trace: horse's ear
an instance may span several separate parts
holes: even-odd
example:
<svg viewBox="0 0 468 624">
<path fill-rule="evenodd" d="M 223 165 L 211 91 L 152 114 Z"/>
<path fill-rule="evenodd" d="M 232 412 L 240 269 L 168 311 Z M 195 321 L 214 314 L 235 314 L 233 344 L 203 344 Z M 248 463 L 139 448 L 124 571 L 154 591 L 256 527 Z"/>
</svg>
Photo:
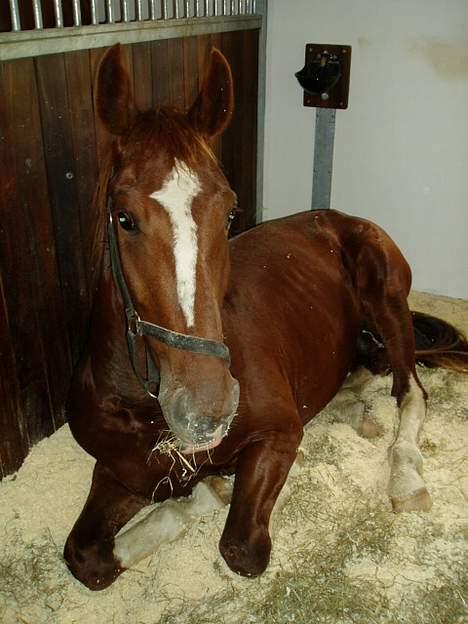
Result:
<svg viewBox="0 0 468 624">
<path fill-rule="evenodd" d="M 119 136 L 125 134 L 131 124 L 135 111 L 128 72 L 122 59 L 121 44 L 116 44 L 103 55 L 98 67 L 95 84 L 95 106 L 100 119 L 106 128 L 111 134 Z"/>
<path fill-rule="evenodd" d="M 234 105 L 233 82 L 230 66 L 222 53 L 214 47 L 211 52 L 208 68 L 204 78 L 201 90 L 194 103 L 188 113 L 188 118 L 197 131 L 208 138 L 214 137 L 224 131 L 229 124 L 233 113 Z"/>
</svg>

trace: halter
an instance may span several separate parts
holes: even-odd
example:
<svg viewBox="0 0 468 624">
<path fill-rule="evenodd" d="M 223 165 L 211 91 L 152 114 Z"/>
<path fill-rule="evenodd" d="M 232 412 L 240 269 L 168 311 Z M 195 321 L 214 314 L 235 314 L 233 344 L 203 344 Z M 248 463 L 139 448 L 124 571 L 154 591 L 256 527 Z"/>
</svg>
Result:
<svg viewBox="0 0 468 624">
<path fill-rule="evenodd" d="M 224 343 L 191 335 L 176 332 L 153 323 L 141 319 L 136 310 L 129 291 L 122 268 L 118 244 L 113 222 L 112 211 L 112 201 L 110 193 L 108 193 L 107 213 L 108 217 L 108 238 L 112 272 L 114 280 L 119 292 L 124 306 L 127 323 L 127 342 L 129 355 L 132 368 L 137 379 L 148 394 L 154 398 L 158 398 L 153 389 L 159 385 L 160 377 L 150 351 L 145 341 L 146 363 L 146 377 L 139 372 L 136 362 L 137 344 L 137 338 L 149 336 L 172 348 L 208 356 L 216 357 L 226 362 L 230 367 L 230 353 L 228 348 Z"/>
</svg>

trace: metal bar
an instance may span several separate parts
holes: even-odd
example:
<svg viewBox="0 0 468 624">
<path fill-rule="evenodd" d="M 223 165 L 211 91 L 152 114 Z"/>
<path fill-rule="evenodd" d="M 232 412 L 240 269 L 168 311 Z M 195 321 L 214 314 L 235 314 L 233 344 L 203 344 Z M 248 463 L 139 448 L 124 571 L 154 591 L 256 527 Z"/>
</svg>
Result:
<svg viewBox="0 0 468 624">
<path fill-rule="evenodd" d="M 174 12 L 173 16 L 175 19 L 179 19 L 180 17 L 179 0 L 174 0 Z"/>
<path fill-rule="evenodd" d="M 91 0 L 90 6 L 91 8 L 91 21 L 93 25 L 97 25 L 99 22 L 99 16 L 97 4 L 97 0 Z"/>
<path fill-rule="evenodd" d="M 229 19 L 209 17 L 205 19 L 190 18 L 176 23 L 172 20 L 159 20 L 155 22 L 151 21 L 107 24 L 102 24 L 65 29 L 50 29 L 30 31 L 0 33 L 0 61 L 96 48 L 110 46 L 116 43 L 126 44 L 193 36 L 245 30 L 256 30 L 260 28 L 262 22 L 259 16 L 237 16 Z"/>
<path fill-rule="evenodd" d="M 194 16 L 196 17 L 200 17 L 200 0 L 195 0 L 194 7 Z"/>
<path fill-rule="evenodd" d="M 228 14 L 228 0 L 223 0 L 222 14 L 223 16 L 227 16 Z"/>
<path fill-rule="evenodd" d="M 184 15 L 184 17 L 189 18 L 190 16 L 190 0 L 185 0 Z"/>
<path fill-rule="evenodd" d="M 231 9 L 230 13 L 231 15 L 235 15 L 236 14 L 235 7 L 235 0 L 231 0 Z"/>
<path fill-rule="evenodd" d="M 129 22 L 129 15 L 128 0 L 121 0 L 121 17 L 122 21 L 126 23 Z"/>
<path fill-rule="evenodd" d="M 140 22 L 143 21 L 143 9 L 142 0 L 137 0 L 136 5 L 136 20 Z"/>
<path fill-rule="evenodd" d="M 257 152 L 256 175 L 256 217 L 257 223 L 262 221 L 264 212 L 263 199 L 264 177 L 264 138 L 265 134 L 266 68 L 266 56 L 268 5 L 267 0 L 260 0 L 261 6 L 261 26 L 259 35 L 258 54 L 258 83 L 257 106 Z M 253 19 L 251 15 L 249 19 Z"/>
<path fill-rule="evenodd" d="M 16 0 L 10 0 L 11 27 L 12 31 L 16 32 L 21 30 L 21 24 L 18 4 Z"/>
<path fill-rule="evenodd" d="M 54 0 L 54 4 L 55 24 L 56 28 L 62 28 L 63 26 L 63 15 L 62 11 L 61 0 Z"/>
<path fill-rule="evenodd" d="M 239 0 L 239 14 L 243 14 L 245 13 L 244 8 L 244 0 Z"/>
<path fill-rule="evenodd" d="M 312 194 L 312 210 L 329 209 L 330 205 L 333 164 L 333 159 L 335 128 L 336 114 L 336 109 L 317 108 L 316 115 L 313 177 Z"/>
<path fill-rule="evenodd" d="M 106 0 L 106 6 L 107 12 L 106 10 L 107 16 L 107 23 L 110 24 L 114 23 L 114 21 L 113 0 Z"/>
<path fill-rule="evenodd" d="M 252 0 L 252 14 L 256 14 L 257 12 L 256 0 Z"/>
<path fill-rule="evenodd" d="M 213 0 L 213 12 L 214 16 L 219 16 L 218 4 L 218 0 Z"/>
<path fill-rule="evenodd" d="M 162 4 L 161 9 L 162 19 L 164 20 L 168 19 L 168 0 L 162 0 Z"/>
<path fill-rule="evenodd" d="M 73 16 L 74 26 L 80 26 L 81 24 L 81 11 L 80 0 L 73 0 Z"/>
<path fill-rule="evenodd" d="M 156 0 L 150 0 L 150 17 L 152 20 L 156 20 L 158 18 L 156 4 Z"/>
<path fill-rule="evenodd" d="M 33 9 L 34 19 L 35 29 L 39 29 L 42 30 L 43 28 L 42 11 L 41 4 L 41 0 L 33 0 Z"/>
</svg>

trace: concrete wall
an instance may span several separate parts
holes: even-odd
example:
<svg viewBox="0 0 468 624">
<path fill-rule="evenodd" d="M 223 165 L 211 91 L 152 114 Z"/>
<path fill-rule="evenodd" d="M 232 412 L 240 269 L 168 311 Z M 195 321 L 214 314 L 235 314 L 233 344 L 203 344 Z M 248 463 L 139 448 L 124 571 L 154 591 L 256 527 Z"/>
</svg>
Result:
<svg viewBox="0 0 468 624">
<path fill-rule="evenodd" d="M 468 299 L 468 0 L 329 0 L 325 3 L 314 0 L 270 1 L 267 52 L 267 78 L 264 171 L 265 180 L 263 218 L 268 219 L 310 208 L 315 110 L 302 107 L 302 94 L 293 74 L 303 65 L 305 42 L 352 44 L 350 109 L 337 112 L 337 122 L 331 207 L 377 221 L 397 242 L 413 267 L 414 288 Z"/>
</svg>

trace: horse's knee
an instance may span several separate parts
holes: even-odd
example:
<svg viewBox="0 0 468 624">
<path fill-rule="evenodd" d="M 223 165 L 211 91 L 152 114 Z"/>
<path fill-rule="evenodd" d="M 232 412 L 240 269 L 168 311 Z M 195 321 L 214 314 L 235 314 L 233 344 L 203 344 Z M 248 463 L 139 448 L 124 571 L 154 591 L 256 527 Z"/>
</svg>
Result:
<svg viewBox="0 0 468 624">
<path fill-rule="evenodd" d="M 222 555 L 230 569 L 243 576 L 250 577 L 255 577 L 264 572 L 269 563 L 271 548 L 271 540 L 267 528 L 260 529 L 246 539 L 242 539 L 237 536 L 232 534 L 225 529 L 220 541 L 219 548 Z"/>
<path fill-rule="evenodd" d="M 114 581 L 124 570 L 120 565 L 113 553 L 114 539 L 110 538 L 97 542 L 85 544 L 81 542 L 72 532 L 67 540 L 64 550 L 64 559 L 72 575 L 88 588 L 94 591 L 102 590 L 111 585 Z"/>
</svg>

